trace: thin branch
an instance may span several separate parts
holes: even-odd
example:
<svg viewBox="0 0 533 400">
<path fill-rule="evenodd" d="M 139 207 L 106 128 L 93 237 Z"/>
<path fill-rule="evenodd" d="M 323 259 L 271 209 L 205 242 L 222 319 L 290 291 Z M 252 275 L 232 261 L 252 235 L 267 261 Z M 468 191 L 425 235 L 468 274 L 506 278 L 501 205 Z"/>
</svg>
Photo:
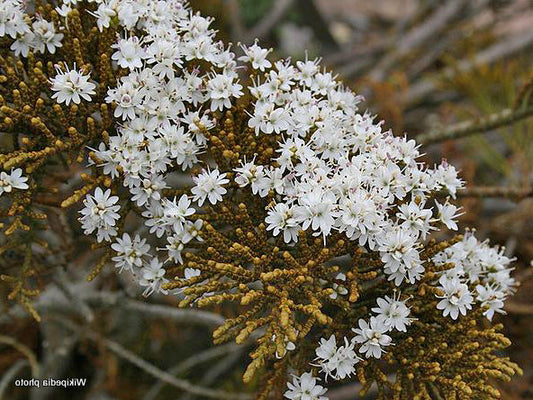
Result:
<svg viewBox="0 0 533 400">
<path fill-rule="evenodd" d="M 438 130 L 417 136 L 417 142 L 425 145 L 442 142 L 448 140 L 462 138 L 470 135 L 487 132 L 497 128 L 509 125 L 517 121 L 528 118 L 533 115 L 533 107 L 516 110 L 510 109 L 506 109 L 498 113 L 495 113 L 479 119 L 462 122 L 451 126 L 450 128 L 442 130 Z"/>
<path fill-rule="evenodd" d="M 242 355 L 242 348 L 234 352 L 230 353 L 224 358 L 216 363 L 210 368 L 205 372 L 201 379 L 202 384 L 206 386 L 211 386 L 218 378 L 220 376 L 229 371 L 231 367 Z M 192 400 L 192 394 L 188 394 L 180 398 L 180 400 Z"/>
<path fill-rule="evenodd" d="M 322 44 L 322 54 L 328 54 L 339 50 L 339 45 L 331 33 L 327 22 L 320 10 L 317 6 L 315 0 L 298 0 L 299 13 L 308 22 L 316 37 Z"/>
<path fill-rule="evenodd" d="M 402 38 L 394 45 L 394 50 L 386 54 L 384 57 L 372 71 L 370 77 L 375 80 L 381 81 L 391 69 L 400 59 L 406 55 L 413 49 L 420 46 L 423 43 L 431 39 L 443 31 L 449 23 L 459 15 L 467 3 L 465 0 L 453 0 L 445 2 L 443 6 L 438 9 L 422 24 L 413 28 Z"/>
<path fill-rule="evenodd" d="M 95 307 L 112 307 L 139 312 L 153 318 L 162 317 L 183 323 L 203 325 L 213 327 L 223 324 L 225 320 L 222 316 L 208 311 L 192 309 L 180 309 L 176 307 L 159 304 L 147 303 L 131 299 L 115 293 L 105 292 L 100 293 L 94 293 L 87 295 L 80 293 L 80 298 L 90 306 Z M 59 312 L 70 312 L 74 311 L 73 305 L 69 302 L 60 302 L 56 301 L 52 304 L 37 301 L 34 305 L 37 310 L 41 312 L 46 312 L 51 310 Z M 21 306 L 17 305 L 7 313 L 0 315 L 0 323 L 5 323 L 14 318 L 23 318 L 27 316 L 24 310 Z M 40 299 L 44 298 L 47 296 L 41 295 Z"/>
<path fill-rule="evenodd" d="M 235 343 L 229 343 L 209 348 L 184 360 L 170 369 L 169 373 L 175 376 L 184 372 L 199 364 L 212 360 L 223 355 L 242 352 L 248 346 L 255 343 L 256 339 L 265 334 L 259 330 L 253 332 L 245 343 L 238 345 Z M 164 387 L 165 383 L 158 380 L 146 394 L 143 400 L 151 400 L 155 399 L 160 390 Z"/>
<path fill-rule="evenodd" d="M 203 397 L 224 400 L 251 400 L 252 396 L 242 393 L 231 393 L 220 390 L 215 390 L 194 385 L 185 380 L 176 378 L 167 372 L 162 370 L 145 360 L 141 358 L 118 343 L 102 336 L 96 332 L 86 327 L 82 327 L 62 318 L 53 319 L 61 324 L 78 333 L 84 335 L 96 343 L 100 343 L 118 356 L 129 362 L 145 372 L 162 381 L 183 391 Z"/>
<path fill-rule="evenodd" d="M 527 48 L 533 44 L 533 30 L 529 29 L 525 33 L 504 38 L 499 42 L 481 51 L 475 56 L 473 60 L 463 60 L 455 67 L 448 67 L 434 76 L 422 79 L 418 82 L 410 86 L 405 95 L 406 103 L 412 106 L 418 105 L 421 101 L 435 90 L 437 86 L 437 82 L 444 78 L 449 79 L 453 78 L 458 72 L 466 73 L 481 65 L 494 63 L 499 60 L 510 56 Z"/>
<path fill-rule="evenodd" d="M 0 342 L 8 345 L 16 349 L 26 356 L 31 367 L 32 377 L 36 378 L 39 377 L 39 365 L 36 357 L 32 350 L 28 347 L 15 339 L 9 336 L 4 335 L 0 335 Z"/>
<path fill-rule="evenodd" d="M 267 15 L 257 23 L 257 25 L 253 27 L 247 32 L 244 35 L 244 42 L 248 43 L 252 43 L 254 39 L 258 38 L 259 39 L 264 38 L 272 29 L 285 15 L 289 8 L 293 5 L 295 0 L 277 0 Z"/>
<path fill-rule="evenodd" d="M 7 389 L 9 384 L 24 367 L 29 364 L 27 360 L 21 359 L 11 366 L 4 374 L 0 381 L 0 400 L 5 399 L 4 394 Z"/>
<path fill-rule="evenodd" d="M 72 283 L 68 281 L 65 271 L 60 268 L 57 272 L 57 276 L 54 280 L 56 285 L 65 296 L 68 301 L 79 310 L 79 312 L 87 322 L 91 322 L 94 318 L 94 315 L 91 309 L 81 297 L 76 294 L 74 294 L 71 288 Z"/>
<path fill-rule="evenodd" d="M 458 196 L 461 197 L 492 198 L 507 198 L 515 200 L 520 200 L 529 197 L 533 196 L 533 188 L 526 189 L 520 188 L 498 187 L 499 186 L 491 187 L 483 187 L 481 186 L 477 187 L 475 186 L 464 189 L 458 191 Z"/>
<path fill-rule="evenodd" d="M 224 345 L 213 347 L 203 351 L 188 358 L 171 368 L 168 372 L 174 376 L 178 375 L 190 369 L 195 366 L 235 351 L 238 349 L 239 345 L 233 343 L 229 343 Z M 143 398 L 143 400 L 154 400 L 165 385 L 166 382 L 159 381 L 153 385 Z"/>
<path fill-rule="evenodd" d="M 508 312 L 512 314 L 527 315 L 533 315 L 533 305 L 529 304 L 518 303 L 507 301 L 505 305 L 505 310 Z"/>
<path fill-rule="evenodd" d="M 522 87 L 519 92 L 519 93 L 515 101 L 514 108 L 517 109 L 521 107 L 522 105 L 526 106 L 529 99 L 530 93 L 532 90 L 533 92 L 533 73 L 531 73 L 530 77 Z"/>
<path fill-rule="evenodd" d="M 226 0 L 226 9 L 231 21 L 231 32 L 233 40 L 237 41 L 244 37 L 245 30 L 242 17 L 240 6 L 237 0 Z"/>
<path fill-rule="evenodd" d="M 225 322 L 225 318 L 215 313 L 197 309 L 182 309 L 175 307 L 149 303 L 133 300 L 125 300 L 122 306 L 127 309 L 133 310 L 147 314 L 153 317 L 160 317 L 169 318 L 184 323 L 205 325 L 213 327 L 221 325 Z"/>
</svg>

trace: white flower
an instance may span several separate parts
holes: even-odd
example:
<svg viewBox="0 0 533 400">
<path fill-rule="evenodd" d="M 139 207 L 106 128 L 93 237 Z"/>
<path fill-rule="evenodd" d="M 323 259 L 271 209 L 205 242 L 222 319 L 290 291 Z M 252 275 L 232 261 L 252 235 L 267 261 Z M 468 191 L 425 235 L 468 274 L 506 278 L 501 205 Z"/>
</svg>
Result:
<svg viewBox="0 0 533 400">
<path fill-rule="evenodd" d="M 162 176 L 156 175 L 155 174 L 147 178 L 145 178 L 140 181 L 138 185 L 131 188 L 129 192 L 133 195 L 131 200 L 136 202 L 138 206 L 142 206 L 151 200 L 159 201 L 161 197 L 160 191 L 167 187 L 167 186 Z"/>
<path fill-rule="evenodd" d="M 99 6 L 95 12 L 87 11 L 92 15 L 97 18 L 97 26 L 100 32 L 102 32 L 104 28 L 109 28 L 112 16 L 116 15 L 115 10 L 111 7 L 111 3 L 103 2 L 99 4 Z"/>
<path fill-rule="evenodd" d="M 201 270 L 193 268 L 185 268 L 184 271 L 184 277 L 186 280 L 190 279 L 194 277 L 197 277 L 201 275 Z"/>
<path fill-rule="evenodd" d="M 307 193 L 298 199 L 299 206 L 295 207 L 295 217 L 297 221 L 301 223 L 304 230 L 310 227 L 315 231 L 324 236 L 324 238 L 328 235 L 333 227 L 337 214 L 335 211 L 333 194 L 329 192 L 312 191 L 312 192 Z"/>
<path fill-rule="evenodd" d="M 167 236 L 167 240 L 168 244 L 166 245 L 166 249 L 168 253 L 168 259 L 178 263 L 183 264 L 182 252 L 183 252 L 185 248 L 185 244 L 183 242 L 181 234 L 176 234 Z"/>
<path fill-rule="evenodd" d="M 181 235 L 183 243 L 188 243 L 194 239 L 202 243 L 203 239 L 200 235 L 200 231 L 203 225 L 203 220 L 197 219 L 193 223 L 189 221 L 185 224 L 184 229 Z"/>
<path fill-rule="evenodd" d="M 330 376 L 337 380 L 344 379 L 355 372 L 355 365 L 362 359 L 359 358 L 354 350 L 355 342 L 350 342 L 344 337 L 345 344 L 337 348 L 335 335 L 331 335 L 328 340 L 321 338 L 319 346 L 315 351 L 317 356 L 315 360 L 318 361 L 317 365 L 321 368 L 322 372 L 326 375 L 326 379 Z"/>
<path fill-rule="evenodd" d="M 292 208 L 283 203 L 277 204 L 268 211 L 265 221 L 267 224 L 267 231 L 273 230 L 274 236 L 278 236 L 283 231 L 284 242 L 288 243 L 297 241 L 298 233 L 301 228 L 294 218 Z"/>
<path fill-rule="evenodd" d="M 329 297 L 336 300 L 339 295 L 344 296 L 348 294 L 349 292 L 347 288 L 343 285 L 342 284 L 334 283 L 332 287 L 334 291 Z M 338 273 L 335 278 L 336 280 L 345 282 L 346 280 L 346 275 L 343 273 Z"/>
<path fill-rule="evenodd" d="M 141 269 L 140 274 L 141 278 L 139 282 L 141 286 L 147 287 L 143 293 L 144 296 L 148 296 L 155 292 L 161 292 L 166 295 L 167 291 L 161 288 L 161 284 L 162 285 L 168 282 L 168 279 L 164 278 L 165 273 L 165 269 L 163 267 L 163 262 L 160 262 L 155 256 L 148 265 L 146 265 Z"/>
<path fill-rule="evenodd" d="M 487 317 L 488 320 L 492 320 L 495 313 L 505 314 L 504 305 L 504 301 L 506 297 L 506 294 L 496 287 L 492 285 L 488 284 L 489 285 L 477 285 L 476 288 L 477 295 L 476 300 L 481 303 L 482 307 L 487 307 L 483 314 Z"/>
<path fill-rule="evenodd" d="M 296 349 L 296 345 L 292 342 L 289 339 L 285 334 L 283 340 L 284 345 L 280 350 L 276 345 L 276 350 L 275 355 L 277 359 L 282 359 L 289 351 L 293 351 Z M 272 336 L 272 341 L 275 342 L 277 337 L 274 333 Z"/>
<path fill-rule="evenodd" d="M 415 248 L 416 239 L 409 230 L 396 229 L 386 232 L 382 239 L 382 243 L 380 247 L 381 255 L 381 259 L 384 263 L 384 272 L 389 275 L 388 280 L 393 280 L 398 287 L 404 280 L 413 283 L 420 279 L 422 274 L 425 270 L 420 259 L 418 251 Z"/>
<path fill-rule="evenodd" d="M 417 204 L 414 202 L 403 204 L 398 208 L 399 212 L 397 214 L 398 219 L 405 221 L 399 226 L 411 232 L 412 236 L 417 237 L 420 235 L 423 240 L 425 240 L 428 233 L 431 228 L 431 218 L 432 214 L 431 209 L 425 209 L 423 203 Z"/>
<path fill-rule="evenodd" d="M 13 189 L 17 189 L 24 190 L 29 188 L 27 182 L 29 178 L 22 176 L 22 169 L 16 168 L 10 172 L 10 174 L 4 171 L 0 171 L 0 196 L 4 193 L 10 193 Z"/>
<path fill-rule="evenodd" d="M 19 36 L 15 42 L 14 41 L 10 47 L 16 56 L 20 56 L 27 57 L 30 49 L 33 47 L 33 43 L 35 39 L 35 35 L 30 31 L 26 31 Z"/>
<path fill-rule="evenodd" d="M 213 205 L 222 200 L 222 196 L 227 193 L 227 190 L 222 186 L 230 182 L 226 177 L 226 174 L 221 174 L 217 168 L 211 171 L 205 170 L 200 174 L 193 178 L 195 184 L 192 188 L 191 191 L 193 195 L 193 200 L 198 202 L 198 206 L 202 206 L 206 199 Z"/>
<path fill-rule="evenodd" d="M 163 223 L 171 227 L 175 232 L 179 234 L 183 232 L 186 222 L 186 218 L 194 214 L 196 209 L 190 207 L 191 201 L 188 196 L 184 194 L 180 198 L 178 202 L 176 202 L 176 198 L 172 201 L 165 199 L 163 206 L 164 210 Z"/>
<path fill-rule="evenodd" d="M 14 39 L 19 35 L 23 34 L 29 30 L 24 19 L 23 1 L 19 0 L 5 0 L 0 3 L 0 37 L 3 37 L 7 35 Z"/>
<path fill-rule="evenodd" d="M 149 235 L 167 239 L 163 248 L 157 248 L 159 259 L 183 264 L 183 253 L 195 250 L 202 226 L 191 201 L 199 208 L 208 203 L 217 207 L 230 188 L 241 196 L 250 196 L 266 206 L 264 223 L 271 236 L 282 238 L 290 246 L 299 240 L 301 230 L 330 242 L 335 231 L 366 251 L 379 257 L 385 277 L 396 285 L 412 286 L 426 273 L 421 256 L 428 235 L 443 224 L 455 230 L 459 209 L 448 201 L 433 208 L 429 201 L 442 189 L 454 197 L 463 184 L 456 170 L 445 161 L 431 169 L 418 159 L 421 155 L 416 142 L 389 132 L 372 115 L 357 109 L 361 98 L 342 85 L 333 74 L 321 68 L 319 60 L 303 60 L 293 65 L 289 59 L 272 63 L 267 59 L 271 51 L 257 45 L 243 46 L 244 55 L 237 61 L 234 52 L 216 40 L 216 32 L 209 27 L 213 19 L 194 14 L 184 1 L 97 1 L 93 13 L 99 31 L 116 24 L 130 36 L 119 38 L 113 48 L 113 68 L 127 68 L 113 88 L 109 88 L 105 99 L 117 122 L 112 136 L 94 150 L 105 175 L 124 184 L 124 194 L 139 207 Z M 451 269 L 441 268 L 443 278 L 459 281 L 455 288 L 440 286 L 445 295 L 439 303 L 451 316 L 465 312 L 473 301 L 467 287 L 480 284 L 475 300 L 486 308 L 486 317 L 491 318 L 515 286 L 508 257 L 468 234 L 462 240 L 433 257 L 432 262 L 441 267 L 454 263 Z M 407 305 L 395 296 L 380 298 L 369 322 L 361 321 L 357 339 L 337 346 L 327 360 L 319 358 L 319 364 L 327 376 L 338 378 L 352 375 L 358 352 L 379 358 L 392 339 L 384 333 L 394 329 L 404 332 L 411 321 Z M 20 0 L 4 0 L 0 5 L 0 35 L 13 37 L 12 52 L 23 56 L 60 47 L 63 35 L 55 31 L 54 24 L 37 17 L 30 28 Z M 246 113 L 234 120 L 234 128 L 269 137 L 256 148 L 269 150 L 247 161 L 238 141 L 234 144 L 229 129 L 225 146 L 232 146 L 241 157 L 239 166 L 223 162 L 193 178 L 187 170 L 198 171 L 201 153 L 210 166 L 218 160 L 209 150 L 214 145 L 209 132 L 218 123 L 226 130 L 225 110 L 245 105 Z M 80 220 L 87 235 L 95 231 L 100 242 L 117 235 L 118 197 L 98 191 L 87 198 Z M 125 236 L 113 243 L 117 267 L 137 270 L 141 261 L 145 272 L 136 275 L 150 291 L 159 290 L 165 274 L 159 260 L 146 267 L 148 253 L 131 253 L 137 239 Z M 67 80 L 68 71 L 53 79 L 54 96 L 60 104 L 90 99 L 96 89 L 87 75 L 77 71 L 76 85 Z M 334 291 L 330 297 L 335 300 L 348 293 L 342 272 L 329 284 Z M 191 197 L 165 198 L 162 189 L 170 186 L 187 191 L 192 177 Z M 244 62 L 249 63 L 254 72 L 251 84 L 244 88 L 238 72 Z M 62 14 L 77 0 L 63 0 Z M 0 194 L 16 187 L 3 182 Z M 452 289 L 460 289 L 462 296 L 457 300 Z M 148 246 L 139 235 L 138 248 Z M 186 269 L 186 276 L 192 276 L 199 271 Z M 246 102 L 236 101 L 246 95 Z"/>
<path fill-rule="evenodd" d="M 464 186 L 464 182 L 458 178 L 458 173 L 454 166 L 450 165 L 446 160 L 443 160 L 441 164 L 438 168 L 434 173 L 436 181 L 446 189 L 455 200 L 456 194 L 458 189 L 460 189 Z"/>
<path fill-rule="evenodd" d="M 169 259 L 179 263 L 183 265 L 182 252 L 185 248 L 185 245 L 194 239 L 200 242 L 204 241 L 199 235 L 203 222 L 200 218 L 193 223 L 189 221 L 185 221 L 183 229 L 179 232 L 167 237 L 168 244 L 166 246 L 166 251 L 167 249 Z"/>
<path fill-rule="evenodd" d="M 72 8 L 70 5 L 64 4 L 56 7 L 55 10 L 60 16 L 65 18 L 72 10 Z"/>
<path fill-rule="evenodd" d="M 141 45 L 139 38 L 135 36 L 125 39 L 121 39 L 115 44 L 110 47 L 118 50 L 113 54 L 111 58 L 116 61 L 121 68 L 128 68 L 132 70 L 136 68 L 141 68 L 143 65 L 142 60 L 144 56 L 144 51 Z"/>
<path fill-rule="evenodd" d="M 244 94 L 241 90 L 243 86 L 238 83 L 234 82 L 235 77 L 227 74 L 215 74 L 207 83 L 207 90 L 211 99 L 211 110 L 213 111 L 218 110 L 223 111 L 225 107 L 226 109 L 231 108 L 231 103 L 230 99 L 233 97 L 238 98 Z"/>
<path fill-rule="evenodd" d="M 117 232 L 115 228 L 116 221 L 120 218 L 119 212 L 120 205 L 116 204 L 119 200 L 118 196 L 111 196 L 111 191 L 109 188 L 104 192 L 99 186 L 95 191 L 94 195 L 87 195 L 83 202 L 85 207 L 79 212 L 83 215 L 79 219 L 82 223 L 82 228 L 85 230 L 85 234 L 90 234 L 96 230 L 98 242 L 104 241 L 109 241 L 111 236 L 116 236 Z"/>
<path fill-rule="evenodd" d="M 114 113 L 114 118 L 122 117 L 122 119 L 134 119 L 136 115 L 136 109 L 140 107 L 143 97 L 143 93 L 130 82 L 124 82 L 123 84 L 119 85 L 114 89 L 109 89 L 107 93 L 106 102 L 115 102 L 116 106 Z"/>
<path fill-rule="evenodd" d="M 262 48 L 258 46 L 256 38 L 255 44 L 249 47 L 242 45 L 241 46 L 246 55 L 239 57 L 239 61 L 250 62 L 253 69 L 258 69 L 263 72 L 266 68 L 270 68 L 272 65 L 267 58 L 268 54 L 273 50 L 271 49 L 267 50 Z"/>
<path fill-rule="evenodd" d="M 341 380 L 346 378 L 350 376 L 355 373 L 355 365 L 362 359 L 358 357 L 354 349 L 355 345 L 353 341 L 349 342 L 345 336 L 345 345 L 338 348 L 336 355 L 334 359 L 336 362 L 329 366 L 334 367 L 335 371 L 336 371 L 334 377 L 337 380 Z"/>
<path fill-rule="evenodd" d="M 62 47 L 61 41 L 64 35 L 61 33 L 56 33 L 53 23 L 45 20 L 40 16 L 37 16 L 36 20 L 33 23 L 32 28 L 34 36 L 32 45 L 35 50 L 43 54 L 47 49 L 51 54 L 55 53 L 56 48 Z"/>
<path fill-rule="evenodd" d="M 453 230 L 459 229 L 455 220 L 463 213 L 458 213 L 459 208 L 452 204 L 451 205 L 447 199 L 445 204 L 441 204 L 435 201 L 438 211 L 437 217 L 448 229 Z"/>
<path fill-rule="evenodd" d="M 384 352 L 384 348 L 392 344 L 392 338 L 385 333 L 389 331 L 389 329 L 385 323 L 384 319 L 372 316 L 369 323 L 362 319 L 358 321 L 359 328 L 352 328 L 353 332 L 357 334 L 354 338 L 355 342 L 362 344 L 358 351 L 364 354 L 366 358 L 374 357 L 379 359 Z"/>
<path fill-rule="evenodd" d="M 376 313 L 378 317 L 382 319 L 386 327 L 390 330 L 395 329 L 399 331 L 406 332 L 408 327 L 413 319 L 409 318 L 410 310 L 405 303 L 399 299 L 399 294 L 391 298 L 387 296 L 383 298 L 377 298 L 377 303 L 378 307 L 372 308 L 372 311 Z"/>
<path fill-rule="evenodd" d="M 332 334 L 329 339 L 321 338 L 318 346 L 315 351 L 318 361 L 319 359 L 322 365 L 323 362 L 327 362 L 335 357 L 337 352 L 336 337 Z"/>
<path fill-rule="evenodd" d="M 443 310 L 443 316 L 445 317 L 449 315 L 454 320 L 458 318 L 459 314 L 466 315 L 466 312 L 472 308 L 473 298 L 469 291 L 468 286 L 455 277 L 451 279 L 444 275 L 439 280 L 439 285 L 437 288 L 443 292 L 443 295 L 436 295 L 437 297 L 442 299 L 437 305 L 437 309 Z"/>
<path fill-rule="evenodd" d="M 258 174 L 261 174 L 263 170 L 263 166 L 255 166 L 254 161 L 246 162 L 242 162 L 242 166 L 234 169 L 235 173 L 235 181 L 240 187 L 244 187 L 254 182 L 257 178 Z"/>
<path fill-rule="evenodd" d="M 71 101 L 76 104 L 80 104 L 81 100 L 91 101 L 91 95 L 95 94 L 96 85 L 89 81 L 91 75 L 85 75 L 83 71 L 77 71 L 74 64 L 74 69 L 63 71 L 56 64 L 56 76 L 50 79 L 51 85 L 52 83 L 51 89 L 55 92 L 52 96 L 53 99 L 57 99 L 58 104 L 64 103 L 68 106 Z"/>
<path fill-rule="evenodd" d="M 112 258 L 120 272 L 124 269 L 131 271 L 133 267 L 141 267 L 143 264 L 143 257 L 149 253 L 150 245 L 146 243 L 146 239 L 141 239 L 139 235 L 135 235 L 133 242 L 130 236 L 128 233 L 124 233 L 122 238 L 117 238 L 115 243 L 111 244 L 111 248 L 118 254 Z"/>
<path fill-rule="evenodd" d="M 287 113 L 283 108 L 276 108 L 274 103 L 260 103 L 256 105 L 254 113 L 248 122 L 249 127 L 254 129 L 256 134 L 262 132 L 267 134 L 283 132 L 289 129 L 289 121 Z"/>
<path fill-rule="evenodd" d="M 319 379 L 315 377 L 309 372 L 303 374 L 300 376 L 293 375 L 293 382 L 287 382 L 288 390 L 284 393 L 284 397 L 293 400 L 327 400 L 328 398 L 324 395 L 327 391 L 327 389 L 318 384 Z"/>
</svg>

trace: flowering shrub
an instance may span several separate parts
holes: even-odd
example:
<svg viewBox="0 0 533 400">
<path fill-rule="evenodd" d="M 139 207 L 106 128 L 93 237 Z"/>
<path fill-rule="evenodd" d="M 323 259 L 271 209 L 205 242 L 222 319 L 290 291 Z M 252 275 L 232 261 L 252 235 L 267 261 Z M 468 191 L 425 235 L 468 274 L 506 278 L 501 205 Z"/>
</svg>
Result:
<svg viewBox="0 0 533 400">
<path fill-rule="evenodd" d="M 314 60 L 270 62 L 268 51 L 255 44 L 238 49 L 243 55 L 237 58 L 230 48 L 216 42 L 210 19 L 193 13 L 183 1 L 65 1 L 59 6 L 37 3 L 34 17 L 27 14 L 21 0 L 7 0 L 0 5 L 1 130 L 12 137 L 13 149 L 0 156 L 1 217 L 12 220 L 5 229 L 9 247 L 19 247 L 25 231 L 32 233 L 42 228 L 33 221 L 45 218 L 31 209 L 46 202 L 46 171 L 57 163 L 89 162 L 89 172 L 82 175 L 85 184 L 60 204 L 64 208 L 82 202 L 79 220 L 84 231 L 104 253 L 91 278 L 110 260 L 120 272 L 132 274 L 147 295 L 157 292 L 180 297 L 180 306 L 208 307 L 226 302 L 237 304 L 225 312 L 228 320 L 213 333 L 215 344 L 231 340 L 242 343 L 257 331 L 257 344 L 243 378 L 245 382 L 259 382 L 258 399 L 265 399 L 273 389 L 290 399 L 327 399 L 326 380 L 359 379 L 365 392 L 376 382 L 381 399 L 457 399 L 496 398 L 500 395 L 488 382 L 492 377 L 507 379 L 520 368 L 496 353 L 510 342 L 483 320 L 503 312 L 504 301 L 514 290 L 510 259 L 469 232 L 438 243 L 431 232 L 444 228 L 457 231 L 456 219 L 462 211 L 452 202 L 463 183 L 447 161 L 431 168 L 418 161 L 421 155 L 415 141 L 386 132 L 373 116 L 358 109 L 361 100 Z M 12 276 L 4 279 L 14 284 L 13 295 L 27 305 L 32 292 Z M 24 275 L 33 274 L 25 262 Z"/>
</svg>

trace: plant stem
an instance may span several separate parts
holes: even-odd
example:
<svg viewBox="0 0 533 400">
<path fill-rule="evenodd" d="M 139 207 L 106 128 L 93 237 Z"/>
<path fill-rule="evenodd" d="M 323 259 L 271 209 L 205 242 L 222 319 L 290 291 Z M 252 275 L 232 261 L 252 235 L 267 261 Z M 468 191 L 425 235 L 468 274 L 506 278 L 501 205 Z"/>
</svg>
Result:
<svg viewBox="0 0 533 400">
<path fill-rule="evenodd" d="M 497 128 L 509 125 L 520 120 L 528 118 L 533 115 L 533 106 L 527 108 L 516 110 L 510 109 L 505 109 L 499 113 L 495 113 L 479 119 L 462 122 L 451 126 L 450 128 L 442 130 L 437 130 L 417 136 L 417 142 L 425 145 L 442 142 L 448 140 L 462 138 L 471 135 L 481 133 L 485 133 Z"/>
</svg>

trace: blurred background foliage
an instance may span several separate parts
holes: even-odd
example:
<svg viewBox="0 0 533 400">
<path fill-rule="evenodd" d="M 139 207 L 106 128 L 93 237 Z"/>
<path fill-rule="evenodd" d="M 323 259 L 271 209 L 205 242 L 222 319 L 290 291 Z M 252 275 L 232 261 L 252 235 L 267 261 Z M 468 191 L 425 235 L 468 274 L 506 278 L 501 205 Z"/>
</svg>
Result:
<svg viewBox="0 0 533 400">
<path fill-rule="evenodd" d="M 445 158 L 459 167 L 469 186 L 460 196 L 462 205 L 467 212 L 460 221 L 462 226 L 478 229 L 478 234 L 506 247 L 506 253 L 517 258 L 516 278 L 523 284 L 507 307 L 507 315 L 498 317 L 512 341 L 509 355 L 524 368 L 524 376 L 501 387 L 506 400 L 533 399 L 533 274 L 529 262 L 533 257 L 533 121 L 529 111 L 533 106 L 533 1 L 529 0 L 262 0 L 192 0 L 192 6 L 204 14 L 213 16 L 221 39 L 233 42 L 235 51 L 239 52 L 237 42 L 250 43 L 258 36 L 262 46 L 275 48 L 273 58 L 290 56 L 294 59 L 322 56 L 326 66 L 337 74 L 356 92 L 365 95 L 365 105 L 399 135 L 406 134 L 424 143 L 425 161 L 432 163 Z M 176 300 L 171 296 L 142 299 L 134 283 L 107 267 L 93 283 L 84 281 L 98 259 L 82 237 L 74 212 L 51 219 L 65 232 L 54 251 L 67 246 L 70 250 L 56 273 L 38 277 L 36 285 L 42 291 L 35 301 L 35 307 L 44 317 L 39 325 L 23 309 L 7 299 L 8 290 L 0 284 L 0 398 L 10 399 L 145 399 L 204 399 L 176 388 L 183 383 L 232 391 L 246 391 L 240 380 L 247 355 L 246 346 L 225 345 L 220 347 L 211 346 L 211 332 L 216 323 L 209 319 L 195 318 L 176 312 Z M 87 377 L 90 384 L 83 390 L 32 390 L 1 387 L 2 375 L 32 362 L 33 354 L 50 376 Z M 330 390 L 330 400 L 353 399 L 358 388 L 355 384 Z M 467 123 L 471 128 L 469 134 L 447 140 L 433 140 L 431 135 L 457 131 L 457 127 Z M 482 121 L 502 114 L 521 117 L 493 128 L 484 129 Z M 6 252 L 1 255 L 0 268 L 7 274 L 9 265 L 25 262 Z M 179 380 L 166 385 L 164 377 L 154 378 L 143 361 Z M 71 325 L 73 321 L 85 323 L 90 329 L 81 332 Z M 6 342 L 5 337 L 17 338 L 17 344 Z"/>
</svg>

